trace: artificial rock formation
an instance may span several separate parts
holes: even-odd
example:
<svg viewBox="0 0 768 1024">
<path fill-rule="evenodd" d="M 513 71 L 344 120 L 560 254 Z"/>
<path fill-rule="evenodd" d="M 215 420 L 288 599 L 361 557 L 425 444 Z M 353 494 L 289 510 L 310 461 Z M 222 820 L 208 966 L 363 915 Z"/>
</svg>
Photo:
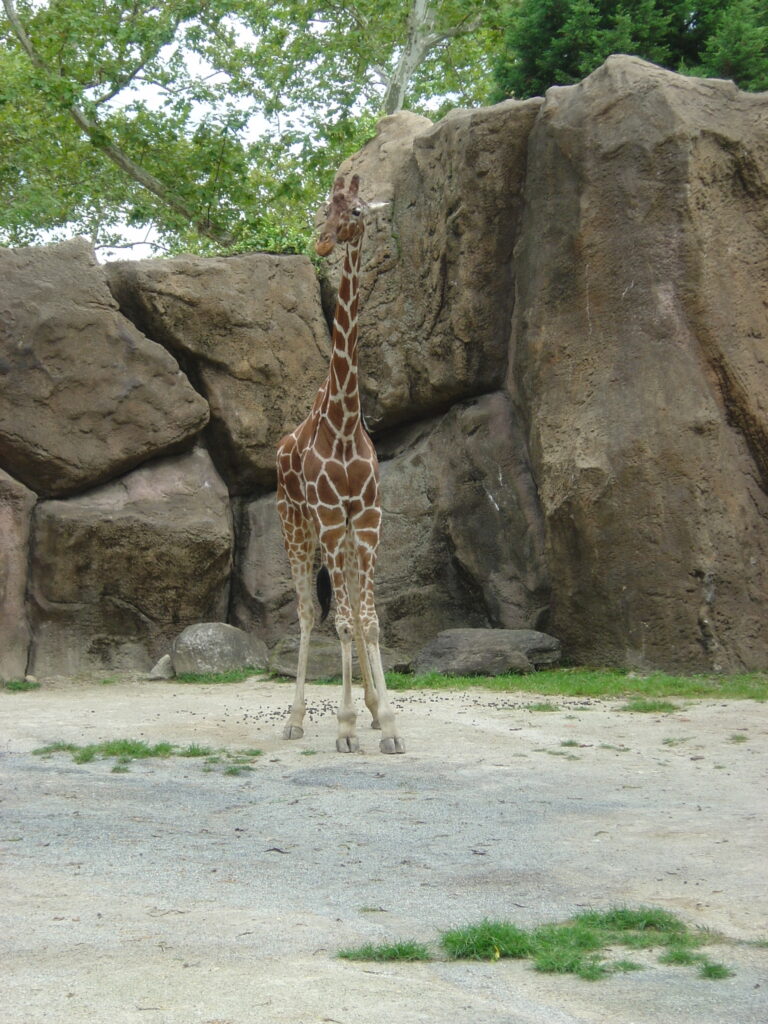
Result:
<svg viewBox="0 0 768 1024">
<path fill-rule="evenodd" d="M 376 583 L 383 642 L 401 665 L 447 628 L 536 629 L 558 637 L 566 661 L 688 671 L 764 669 L 768 666 L 768 175 L 768 96 L 742 94 L 730 83 L 682 77 L 633 58 L 614 57 L 579 85 L 549 90 L 545 98 L 453 114 L 436 125 L 407 112 L 382 120 L 377 137 L 341 168 L 362 173 L 369 211 L 361 277 L 361 391 L 382 464 L 383 522 Z M 0 629 L 14 640 L 3 648 L 0 675 L 94 667 L 148 667 L 191 622 L 225 619 L 284 652 L 298 633 L 294 595 L 274 503 L 273 441 L 302 419 L 327 369 L 328 338 L 316 280 L 306 259 L 257 254 L 218 260 L 182 259 L 98 268 L 83 241 L 42 249 L 0 251 L 0 534 Z M 168 488 L 162 525 L 142 507 L 135 480 L 160 479 L 170 451 L 202 486 Z M 329 264 L 323 285 L 325 307 L 333 301 L 338 268 Z"/>
<path fill-rule="evenodd" d="M 550 90 L 530 137 L 524 214 L 517 254 L 518 273 L 508 386 L 529 425 L 529 448 L 546 526 L 546 562 L 554 576 L 548 625 L 574 660 L 694 670 L 754 668 L 768 664 L 768 476 L 766 469 L 768 410 L 768 96 L 742 94 L 730 83 L 677 76 L 633 58 L 615 57 L 578 86 Z"/>
</svg>

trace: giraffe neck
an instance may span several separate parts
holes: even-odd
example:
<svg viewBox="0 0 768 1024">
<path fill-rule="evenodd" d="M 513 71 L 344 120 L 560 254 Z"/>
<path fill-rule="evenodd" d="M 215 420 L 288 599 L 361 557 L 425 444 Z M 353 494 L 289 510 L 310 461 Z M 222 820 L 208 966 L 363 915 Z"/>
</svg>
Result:
<svg viewBox="0 0 768 1024">
<path fill-rule="evenodd" d="M 360 422 L 360 403 L 358 379 L 358 324 L 359 272 L 362 241 L 362 236 L 347 244 L 332 331 L 332 353 L 328 381 L 328 416 L 338 431 L 350 438 Z"/>
</svg>

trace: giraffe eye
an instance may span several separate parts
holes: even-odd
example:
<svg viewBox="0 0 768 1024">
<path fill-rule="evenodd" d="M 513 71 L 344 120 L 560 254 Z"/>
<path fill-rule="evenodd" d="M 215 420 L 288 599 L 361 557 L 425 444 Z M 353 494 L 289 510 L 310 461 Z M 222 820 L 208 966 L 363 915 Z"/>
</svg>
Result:
<svg viewBox="0 0 768 1024">
<path fill-rule="evenodd" d="M 362 212 L 360 207 L 354 207 L 351 211 L 352 216 L 356 218 L 360 216 L 361 212 Z"/>
</svg>

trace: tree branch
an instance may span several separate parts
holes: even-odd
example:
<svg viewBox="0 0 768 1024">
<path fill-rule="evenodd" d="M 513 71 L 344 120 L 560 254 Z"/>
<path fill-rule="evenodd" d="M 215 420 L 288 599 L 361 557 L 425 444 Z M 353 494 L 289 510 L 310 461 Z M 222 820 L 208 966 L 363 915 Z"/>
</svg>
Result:
<svg viewBox="0 0 768 1024">
<path fill-rule="evenodd" d="M 127 175 L 158 198 L 167 206 L 193 224 L 198 233 L 220 244 L 229 244 L 232 236 L 213 225 L 205 222 L 178 196 L 169 189 L 157 178 L 130 158 L 127 154 L 110 140 L 104 128 L 96 121 L 88 117 L 75 103 L 67 109 L 70 115 L 86 135 L 93 146 L 98 149 Z M 50 77 L 64 81 L 62 76 L 48 67 L 37 52 L 20 19 L 13 0 L 3 0 L 3 6 L 15 35 L 33 65 Z"/>
<path fill-rule="evenodd" d="M 415 71 L 433 49 L 450 39 L 474 32 L 482 23 L 482 17 L 478 16 L 470 21 L 466 18 L 454 26 L 438 30 L 434 30 L 434 18 L 430 11 L 430 0 L 414 0 L 407 21 L 407 36 L 396 67 L 392 75 L 384 82 L 386 89 L 382 105 L 383 112 L 388 115 L 402 109 L 408 85 Z"/>
</svg>

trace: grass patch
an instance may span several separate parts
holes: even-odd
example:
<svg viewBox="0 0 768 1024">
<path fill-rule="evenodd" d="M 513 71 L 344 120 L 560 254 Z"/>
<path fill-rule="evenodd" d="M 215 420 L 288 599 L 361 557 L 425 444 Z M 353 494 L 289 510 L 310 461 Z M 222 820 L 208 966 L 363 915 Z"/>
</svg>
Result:
<svg viewBox="0 0 768 1024">
<path fill-rule="evenodd" d="M 562 668 L 535 672 L 528 675 L 476 676 L 447 676 L 436 673 L 418 675 L 391 672 L 386 674 L 388 688 L 392 690 L 433 689 L 465 689 L 477 687 L 506 692 L 525 692 L 553 696 L 569 697 L 662 698 L 670 697 L 687 698 L 714 698 L 768 700 L 768 673 L 755 673 L 735 675 L 707 675 L 677 676 L 659 673 L 645 675 L 614 669 Z"/>
<path fill-rule="evenodd" d="M 189 684 L 221 684 L 241 682 L 260 672 L 256 668 L 251 666 L 220 673 L 206 673 L 202 674 L 186 673 L 180 673 L 168 682 L 179 682 Z"/>
<path fill-rule="evenodd" d="M 531 957 L 533 949 L 531 935 L 508 922 L 490 920 L 486 919 L 479 924 L 445 932 L 441 937 L 441 946 L 451 959 L 495 960 L 504 957 L 519 959 Z"/>
<path fill-rule="evenodd" d="M 39 682 L 22 679 L 17 680 L 10 680 L 2 682 L 2 689 L 8 692 L 25 692 L 39 689 L 41 685 Z"/>
<path fill-rule="evenodd" d="M 451 959 L 495 960 L 505 957 L 531 959 L 535 970 L 546 973 L 573 974 L 585 980 L 595 981 L 614 973 L 640 970 L 643 966 L 625 958 L 609 959 L 608 950 L 617 947 L 636 949 L 663 948 L 660 962 L 684 966 L 698 965 L 700 977 L 716 978 L 731 976 L 728 968 L 714 963 L 696 950 L 703 944 L 716 938 L 704 932 L 692 931 L 676 916 L 662 909 L 645 907 L 636 908 L 616 907 L 605 912 L 586 911 L 563 923 L 545 925 L 527 932 L 507 922 L 486 920 L 476 925 L 445 932 L 441 937 L 441 947 Z"/>
<path fill-rule="evenodd" d="M 424 962 L 433 959 L 426 945 L 413 941 L 402 941 L 397 943 L 376 945 L 366 944 L 360 947 L 340 950 L 337 954 L 338 958 L 357 961 L 392 962 Z"/>
<path fill-rule="evenodd" d="M 206 757 L 210 756 L 214 753 L 213 748 L 208 747 L 197 744 L 191 744 L 187 747 L 175 750 L 175 756 L 187 758 L 193 758 Z"/>
<path fill-rule="evenodd" d="M 212 748 L 196 744 L 180 747 L 169 742 L 161 742 L 151 745 L 143 741 L 131 739 L 118 739 L 95 744 L 81 745 L 65 742 L 55 742 L 34 750 L 33 754 L 45 757 L 58 753 L 69 753 L 76 764 L 84 764 L 99 760 L 114 758 L 116 762 L 112 770 L 116 773 L 126 773 L 132 761 L 156 758 L 164 759 L 173 757 L 205 759 L 206 764 L 222 764 L 228 768 L 223 774 L 240 774 L 244 771 L 252 770 L 253 761 L 263 752 L 256 749 L 237 752 L 217 751 Z"/>
<path fill-rule="evenodd" d="M 747 742 L 748 738 L 746 734 L 740 733 L 733 733 L 728 739 L 730 743 L 738 744 Z"/>
<path fill-rule="evenodd" d="M 626 712 L 645 713 L 672 713 L 680 710 L 679 706 L 671 702 L 658 699 L 637 698 L 630 701 L 619 709 Z"/>
<path fill-rule="evenodd" d="M 733 976 L 734 972 L 724 965 L 719 963 L 713 962 L 707 959 L 699 968 L 699 976 L 711 980 L 721 980 Z"/>
</svg>

